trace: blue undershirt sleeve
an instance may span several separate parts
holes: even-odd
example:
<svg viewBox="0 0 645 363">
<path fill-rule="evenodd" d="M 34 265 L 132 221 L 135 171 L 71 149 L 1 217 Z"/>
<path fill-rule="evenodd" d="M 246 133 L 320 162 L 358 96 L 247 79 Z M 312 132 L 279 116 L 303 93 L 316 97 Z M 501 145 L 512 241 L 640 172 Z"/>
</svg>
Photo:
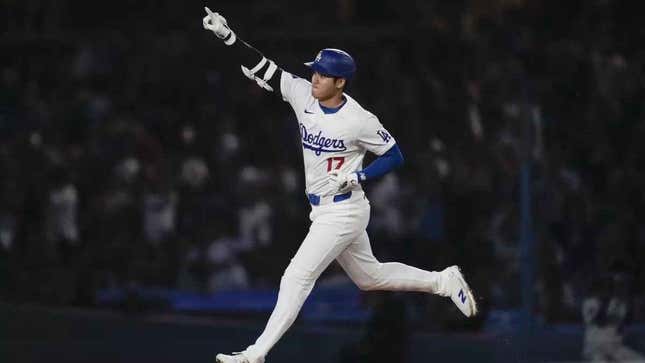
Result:
<svg viewBox="0 0 645 363">
<path fill-rule="evenodd" d="M 386 174 L 403 164 L 404 160 L 403 156 L 397 144 L 394 144 L 390 149 L 371 163 L 363 170 L 357 172 L 359 181 L 360 183 L 376 179 Z"/>
</svg>

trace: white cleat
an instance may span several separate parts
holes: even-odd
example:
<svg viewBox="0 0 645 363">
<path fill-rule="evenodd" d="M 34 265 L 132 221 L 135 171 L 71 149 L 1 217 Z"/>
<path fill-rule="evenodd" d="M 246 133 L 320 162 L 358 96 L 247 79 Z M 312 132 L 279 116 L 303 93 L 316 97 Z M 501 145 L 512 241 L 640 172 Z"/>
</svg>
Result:
<svg viewBox="0 0 645 363">
<path fill-rule="evenodd" d="M 242 353 L 237 352 L 232 354 L 234 355 L 218 354 L 216 357 L 216 363 L 250 363 L 249 361 Z"/>
<path fill-rule="evenodd" d="M 450 297 L 453 302 L 466 317 L 474 317 L 478 312 L 477 304 L 474 298 L 472 291 L 466 282 L 461 272 L 459 267 L 455 265 L 447 268 L 442 271 L 448 278 L 445 285 Z"/>
</svg>

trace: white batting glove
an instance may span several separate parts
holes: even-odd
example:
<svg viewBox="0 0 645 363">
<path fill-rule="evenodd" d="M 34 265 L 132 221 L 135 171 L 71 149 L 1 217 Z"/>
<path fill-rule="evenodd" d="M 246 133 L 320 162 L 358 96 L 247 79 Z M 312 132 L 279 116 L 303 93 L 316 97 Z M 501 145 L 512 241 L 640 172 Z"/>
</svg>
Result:
<svg viewBox="0 0 645 363">
<path fill-rule="evenodd" d="M 345 173 L 336 171 L 328 172 L 328 180 L 329 192 L 331 195 L 341 193 L 345 193 L 353 189 L 360 184 L 358 174 L 354 172 L 350 173 Z"/>
<path fill-rule="evenodd" d="M 223 39 L 226 45 L 231 45 L 235 42 L 236 38 L 235 34 L 229 27 L 225 18 L 217 13 L 213 13 L 208 7 L 204 7 L 207 14 L 203 19 L 203 25 L 204 29 L 212 31 L 218 38 Z"/>
</svg>

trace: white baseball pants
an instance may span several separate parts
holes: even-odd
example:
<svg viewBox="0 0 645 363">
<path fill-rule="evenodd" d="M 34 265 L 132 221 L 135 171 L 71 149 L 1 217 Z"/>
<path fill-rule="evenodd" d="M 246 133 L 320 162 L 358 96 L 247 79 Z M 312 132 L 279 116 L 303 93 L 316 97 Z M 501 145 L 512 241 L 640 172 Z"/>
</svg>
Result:
<svg viewBox="0 0 645 363">
<path fill-rule="evenodd" d="M 441 290 L 441 275 L 437 272 L 430 272 L 399 263 L 380 263 L 373 255 L 368 236 L 365 230 L 369 221 L 370 205 L 362 192 L 354 192 L 351 198 L 345 201 L 318 206 L 313 206 L 310 216 L 312 223 L 307 235 L 282 276 L 277 302 L 264 331 L 253 345 L 249 346 L 243 353 L 252 363 L 263 363 L 266 355 L 293 323 L 317 279 L 335 258 L 355 284 L 363 290 L 414 291 L 437 293 Z"/>
</svg>

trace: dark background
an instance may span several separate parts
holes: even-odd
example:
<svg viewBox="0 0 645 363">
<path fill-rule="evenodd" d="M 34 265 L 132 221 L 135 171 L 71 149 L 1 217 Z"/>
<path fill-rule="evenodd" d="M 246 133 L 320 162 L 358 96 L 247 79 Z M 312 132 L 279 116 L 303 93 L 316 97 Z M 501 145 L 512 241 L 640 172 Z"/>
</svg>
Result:
<svg viewBox="0 0 645 363">
<path fill-rule="evenodd" d="M 158 313 L 179 317 L 185 313 L 173 299 L 180 297 L 226 296 L 234 302 L 190 308 L 190 313 L 204 319 L 235 316 L 241 326 L 260 330 L 273 302 L 264 298 L 261 312 L 235 308 L 241 292 L 272 291 L 307 230 L 309 207 L 303 193 L 302 162 L 297 125 L 291 107 L 244 77 L 222 43 L 201 25 L 204 4 L 224 15 L 236 33 L 290 72 L 309 77 L 303 64 L 324 47 L 343 48 L 355 57 L 359 69 L 348 93 L 377 116 L 396 139 L 407 161 L 402 169 L 366 187 L 373 208 L 369 232 L 376 256 L 383 261 L 396 260 L 434 271 L 459 263 L 479 296 L 482 315 L 466 322 L 447 301 L 418 294 L 359 293 L 336 265 L 329 268 L 317 286 L 343 292 L 334 302 L 342 306 L 359 303 L 349 316 L 331 313 L 302 326 L 335 326 L 350 334 L 366 334 L 371 345 L 390 344 L 393 338 L 369 336 L 372 330 L 400 331 L 401 345 L 382 357 L 402 357 L 418 334 L 458 333 L 465 337 L 568 326 L 582 335 L 581 306 L 586 297 L 597 294 L 608 300 L 618 290 L 629 308 L 619 327 L 637 326 L 644 321 L 645 279 L 640 262 L 645 255 L 644 138 L 645 134 L 643 29 L 633 1 L 393 1 L 341 0 L 325 2 L 265 1 L 77 1 L 3 0 L 0 17 L 0 300 L 9 305 L 122 312 L 135 319 Z M 345 347 L 347 357 L 362 348 Z"/>
</svg>

